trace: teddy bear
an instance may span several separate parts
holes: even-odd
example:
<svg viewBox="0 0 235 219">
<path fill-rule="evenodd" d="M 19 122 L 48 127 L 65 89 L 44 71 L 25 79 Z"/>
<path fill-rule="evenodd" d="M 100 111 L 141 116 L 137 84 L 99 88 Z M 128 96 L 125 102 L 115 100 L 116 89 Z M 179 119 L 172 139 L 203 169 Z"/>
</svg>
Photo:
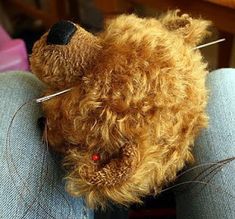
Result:
<svg viewBox="0 0 235 219">
<path fill-rule="evenodd" d="M 69 88 L 69 91 L 42 103 L 46 121 L 43 135 L 52 150 L 58 152 L 64 157 L 63 162 L 66 172 L 66 190 L 73 196 L 78 197 L 83 196 L 90 208 L 105 207 L 110 202 L 127 206 L 133 203 L 141 203 L 144 196 L 151 194 L 159 194 L 164 187 L 175 180 L 178 172 L 188 163 L 193 161 L 192 147 L 196 137 L 201 129 L 207 126 L 208 119 L 205 110 L 207 103 L 208 92 L 205 85 L 207 66 L 199 50 L 194 48 L 208 35 L 208 28 L 211 22 L 201 19 L 195 19 L 186 14 L 180 15 L 179 11 L 171 11 L 158 18 L 141 18 L 135 15 L 121 15 L 107 22 L 103 31 L 95 35 L 88 32 L 78 25 L 69 21 L 60 21 L 52 26 L 34 45 L 31 60 L 31 68 L 33 73 L 46 84 L 44 95 L 49 95 Z"/>
</svg>

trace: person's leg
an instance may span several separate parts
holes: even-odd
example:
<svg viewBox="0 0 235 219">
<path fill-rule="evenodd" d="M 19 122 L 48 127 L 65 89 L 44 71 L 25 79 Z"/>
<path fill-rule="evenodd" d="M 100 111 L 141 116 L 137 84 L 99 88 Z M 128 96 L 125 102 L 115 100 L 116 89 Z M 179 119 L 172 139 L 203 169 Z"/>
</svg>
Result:
<svg viewBox="0 0 235 219">
<path fill-rule="evenodd" d="M 19 72 L 17 73 L 6 73 L 0 74 L 0 218 L 6 219 L 13 218 L 27 218 L 31 219 L 50 218 L 62 219 L 66 218 L 73 219 L 93 218 L 93 212 L 86 207 L 83 199 L 73 198 L 68 195 L 64 189 L 64 184 L 62 181 L 62 175 L 59 166 L 48 151 L 46 147 L 42 142 L 42 135 L 41 131 L 37 125 L 38 118 L 42 115 L 40 105 L 35 103 L 26 104 L 16 115 L 10 130 L 9 139 L 7 139 L 7 131 L 14 114 L 17 109 L 24 103 L 34 98 L 40 97 L 42 88 L 42 84 L 32 74 L 28 73 Z"/>
<path fill-rule="evenodd" d="M 210 95 L 208 107 L 209 122 L 209 126 L 207 129 L 203 130 L 194 147 L 194 152 L 197 163 L 196 164 L 199 164 L 218 161 L 235 156 L 235 69 L 222 69 L 212 72 L 208 75 L 207 84 L 210 91 Z M 181 190 L 176 191 L 177 217 L 179 219 L 235 219 L 235 160 L 223 167 L 206 186 L 198 183 L 198 185 L 192 184 L 185 187 L 183 191 Z M 186 174 L 181 181 L 193 180 L 203 180 L 201 178 L 194 179 L 204 168 L 199 168 Z M 208 176 L 203 179 L 206 182 L 213 174 L 213 172 L 208 171 Z"/>
</svg>

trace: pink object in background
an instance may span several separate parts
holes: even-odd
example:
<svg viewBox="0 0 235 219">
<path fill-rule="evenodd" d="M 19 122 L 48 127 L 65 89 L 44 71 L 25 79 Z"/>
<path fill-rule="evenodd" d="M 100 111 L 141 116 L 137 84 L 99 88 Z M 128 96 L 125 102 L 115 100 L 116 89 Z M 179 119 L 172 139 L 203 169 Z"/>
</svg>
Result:
<svg viewBox="0 0 235 219">
<path fill-rule="evenodd" d="M 24 41 L 20 39 L 11 39 L 4 29 L 0 26 L 0 72 L 8 71 L 13 70 L 23 70 L 27 71 L 29 68 L 28 57 Z"/>
</svg>

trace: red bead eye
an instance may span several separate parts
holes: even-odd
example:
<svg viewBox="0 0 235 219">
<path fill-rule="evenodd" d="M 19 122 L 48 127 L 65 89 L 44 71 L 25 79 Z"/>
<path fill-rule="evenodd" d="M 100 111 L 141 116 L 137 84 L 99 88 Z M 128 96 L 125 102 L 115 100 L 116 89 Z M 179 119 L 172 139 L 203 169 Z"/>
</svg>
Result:
<svg viewBox="0 0 235 219">
<path fill-rule="evenodd" d="M 95 161 L 99 161 L 100 159 L 100 155 L 98 154 L 93 154 L 92 156 L 92 160 Z"/>
</svg>

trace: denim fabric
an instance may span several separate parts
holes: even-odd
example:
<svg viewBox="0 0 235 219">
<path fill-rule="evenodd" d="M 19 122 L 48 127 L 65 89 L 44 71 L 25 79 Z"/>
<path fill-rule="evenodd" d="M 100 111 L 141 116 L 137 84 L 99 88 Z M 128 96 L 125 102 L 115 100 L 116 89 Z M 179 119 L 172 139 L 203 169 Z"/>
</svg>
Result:
<svg viewBox="0 0 235 219">
<path fill-rule="evenodd" d="M 59 163 L 55 157 L 49 153 L 46 146 L 42 142 L 42 134 L 37 124 L 38 118 L 42 115 L 40 105 L 34 102 L 25 105 L 16 115 L 11 127 L 9 138 L 7 139 L 8 128 L 15 111 L 24 103 L 32 99 L 40 96 L 43 85 L 32 74 L 24 72 L 12 73 L 1 73 L 0 76 L 0 219 L 20 218 L 31 219 L 51 218 L 62 219 L 66 218 L 73 219 L 89 219 L 94 217 L 94 213 L 86 207 L 82 198 L 72 198 L 65 192 L 64 187 L 63 175 L 59 167 Z"/>
<path fill-rule="evenodd" d="M 210 95 L 208 107 L 208 114 L 210 118 L 209 127 L 203 131 L 197 140 L 194 149 L 194 153 L 196 157 L 196 165 L 220 160 L 235 156 L 235 69 L 222 69 L 209 73 L 207 80 L 207 85 L 210 91 Z M 206 185 L 200 183 L 190 184 L 176 190 L 177 214 L 178 219 L 235 219 L 235 161 L 234 161 L 224 166 L 221 170 L 218 167 L 218 173 L 212 177 L 214 172 L 207 171 L 208 175 L 203 178 L 203 174 L 198 178 L 196 180 L 206 182 Z M 196 176 L 202 172 L 209 165 L 203 168 L 197 168 L 185 175 L 180 182 L 185 182 L 189 180 L 195 180 Z"/>
<path fill-rule="evenodd" d="M 40 107 L 40 104 L 32 103 L 27 104 L 19 111 L 14 120 L 10 132 L 9 141 L 6 142 L 7 132 L 10 122 L 16 110 L 25 102 L 39 96 L 43 85 L 33 76 L 29 73 L 18 72 L 20 73 L 8 73 L 0 75 L 0 218 L 6 219 L 11 218 L 54 218 L 58 219 L 71 218 L 93 218 L 95 213 L 85 207 L 83 200 L 70 197 L 64 190 L 64 183 L 57 159 L 49 153 L 46 147 L 42 142 L 41 137 L 42 134 L 37 125 L 38 118 L 42 115 Z M 209 127 L 203 131 L 197 140 L 194 148 L 197 164 L 212 162 L 230 157 L 235 156 L 235 70 L 229 69 L 221 69 L 209 74 L 207 82 L 210 92 L 210 98 L 208 108 L 208 112 L 210 119 Z M 177 219 L 231 219 L 235 218 L 235 196 L 234 189 L 235 187 L 234 162 L 225 166 L 205 187 L 198 185 L 176 190 L 177 214 Z M 189 172 L 181 181 L 193 180 L 203 169 L 199 168 Z M 203 180 L 208 181 L 210 175 Z"/>
</svg>

